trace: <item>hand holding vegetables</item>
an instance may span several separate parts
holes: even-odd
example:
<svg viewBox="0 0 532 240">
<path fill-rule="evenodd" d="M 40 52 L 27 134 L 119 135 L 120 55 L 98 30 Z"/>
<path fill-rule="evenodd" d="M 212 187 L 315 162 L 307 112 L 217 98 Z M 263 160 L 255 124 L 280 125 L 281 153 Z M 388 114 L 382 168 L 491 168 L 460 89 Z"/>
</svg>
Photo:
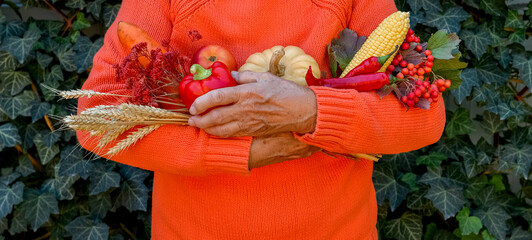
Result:
<svg viewBox="0 0 532 240">
<path fill-rule="evenodd" d="M 207 69 L 203 68 L 201 65 L 197 64 L 192 65 L 190 69 L 190 74 L 182 79 L 179 85 L 179 93 L 186 107 L 189 109 L 196 98 L 212 90 L 220 88 L 235 86 L 237 85 L 235 81 L 232 77 L 226 65 L 218 61 L 213 63 L 211 67 Z"/>
<path fill-rule="evenodd" d="M 222 137 L 251 136 L 265 136 L 277 133 L 293 131 L 299 133 L 306 133 L 313 132 L 315 127 L 317 110 L 315 93 L 306 87 L 301 86 L 268 73 L 258 73 L 247 71 L 235 75 L 235 80 L 241 85 L 234 87 L 213 90 L 197 98 L 190 108 L 190 113 L 194 115 L 189 119 L 189 125 L 201 128 L 210 134 Z M 200 115 L 210 108 L 216 108 L 203 115 Z"/>
</svg>

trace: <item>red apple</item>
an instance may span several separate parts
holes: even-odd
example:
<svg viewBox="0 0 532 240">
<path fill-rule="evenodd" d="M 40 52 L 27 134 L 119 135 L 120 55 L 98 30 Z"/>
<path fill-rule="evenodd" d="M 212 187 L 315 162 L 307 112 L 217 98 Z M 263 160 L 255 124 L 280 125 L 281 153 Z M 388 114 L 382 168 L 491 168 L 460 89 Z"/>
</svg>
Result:
<svg viewBox="0 0 532 240">
<path fill-rule="evenodd" d="M 208 45 L 201 48 L 197 50 L 192 59 L 192 63 L 196 63 L 200 65 L 205 68 L 210 68 L 213 63 L 217 61 L 221 61 L 227 66 L 230 71 L 237 71 L 236 61 L 232 54 L 225 48 L 221 46 L 215 45 Z"/>
</svg>

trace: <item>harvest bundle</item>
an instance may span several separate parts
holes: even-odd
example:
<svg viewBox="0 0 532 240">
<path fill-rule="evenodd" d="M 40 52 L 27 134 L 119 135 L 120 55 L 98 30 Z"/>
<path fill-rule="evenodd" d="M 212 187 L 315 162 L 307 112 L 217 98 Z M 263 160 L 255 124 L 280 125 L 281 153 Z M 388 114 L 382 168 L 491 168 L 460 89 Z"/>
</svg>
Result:
<svg viewBox="0 0 532 240">
<path fill-rule="evenodd" d="M 416 107 L 428 109 L 431 102 L 437 101 L 439 94 L 451 86 L 451 80 L 444 77 L 456 79 L 462 65 L 458 60 L 460 55 L 456 48 L 459 41 L 455 34 L 440 32 L 433 35 L 427 43 L 420 43 L 420 39 L 409 28 L 409 13 L 397 12 L 385 19 L 373 33 L 366 39 L 347 29 L 341 32 L 338 39 L 334 39 L 328 46 L 330 68 L 333 78 L 329 78 L 321 71 L 315 59 L 296 46 L 277 46 L 251 55 L 239 71 L 249 70 L 259 72 L 268 72 L 301 85 L 316 85 L 338 88 L 354 89 L 358 91 L 376 91 L 382 98 L 393 91 L 407 108 Z M 92 97 L 101 96 L 127 98 L 126 104 L 97 106 L 83 111 L 76 115 L 65 117 L 62 121 L 73 130 L 90 131 L 91 135 L 100 136 L 98 147 L 102 148 L 115 140 L 129 130 L 129 135 L 110 148 L 106 155 L 111 156 L 123 151 L 140 139 L 164 124 L 186 125 L 189 117 L 188 108 L 197 97 L 213 89 L 235 86 L 236 84 L 229 71 L 236 70 L 236 63 L 231 54 L 223 47 L 210 45 L 200 49 L 192 58 L 181 55 L 179 51 L 172 49 L 169 44 L 159 44 L 145 32 L 133 24 L 121 22 L 118 27 L 118 35 L 121 43 L 131 51 L 121 64 L 115 64 L 116 72 L 116 80 L 124 83 L 130 94 L 122 95 L 95 92 L 90 90 L 77 90 L 58 92 L 65 98 Z M 324 153 L 352 158 L 364 158 L 376 161 L 380 155 L 372 154 L 358 154 L 348 155 L 332 153 L 323 150 Z M 193 41 L 201 39 L 200 34 L 192 30 L 189 34 Z M 440 76 L 434 72 L 438 69 L 443 70 Z"/>
</svg>

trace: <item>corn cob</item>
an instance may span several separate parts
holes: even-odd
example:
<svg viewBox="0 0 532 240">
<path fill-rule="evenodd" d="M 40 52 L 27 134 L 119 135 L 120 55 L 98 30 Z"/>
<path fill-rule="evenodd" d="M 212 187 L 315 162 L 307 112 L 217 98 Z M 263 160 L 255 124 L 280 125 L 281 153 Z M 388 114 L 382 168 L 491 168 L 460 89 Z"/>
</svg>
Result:
<svg viewBox="0 0 532 240">
<path fill-rule="evenodd" d="M 340 77 L 344 77 L 349 71 L 357 66 L 366 59 L 372 56 L 383 56 L 388 54 L 394 50 L 397 45 L 401 45 L 405 38 L 410 26 L 409 12 L 403 12 L 399 11 L 392 14 L 382 21 L 379 25 L 370 35 L 366 41 L 356 54 L 342 73 Z M 384 72 L 394 58 L 396 53 L 393 53 L 391 57 L 384 63 L 379 72 Z"/>
</svg>

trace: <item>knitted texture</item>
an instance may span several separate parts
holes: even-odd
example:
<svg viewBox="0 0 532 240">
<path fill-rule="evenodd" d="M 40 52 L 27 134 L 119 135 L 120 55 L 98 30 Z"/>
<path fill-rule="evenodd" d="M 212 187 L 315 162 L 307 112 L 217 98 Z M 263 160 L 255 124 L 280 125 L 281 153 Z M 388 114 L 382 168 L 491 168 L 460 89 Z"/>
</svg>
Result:
<svg viewBox="0 0 532 240">
<path fill-rule="evenodd" d="M 252 137 L 224 139 L 211 136 L 196 128 L 185 126 L 162 126 L 125 151 L 111 158 L 111 160 L 154 171 L 152 218 L 152 239 L 376 239 L 377 206 L 372 179 L 372 162 L 365 160 L 357 161 L 341 158 L 333 158 L 319 152 L 308 158 L 293 160 L 248 171 L 248 158 Z M 393 0 L 273 0 L 269 1 L 213 0 L 124 0 L 116 19 L 106 34 L 104 45 L 94 58 L 94 66 L 83 88 L 103 92 L 126 94 L 124 83 L 115 82 L 113 65 L 125 57 L 129 50 L 120 45 L 116 33 L 118 21 L 127 21 L 137 24 L 158 41 L 169 39 L 171 46 L 190 56 L 203 45 L 216 44 L 226 47 L 233 53 L 240 67 L 250 54 L 278 45 L 296 45 L 317 60 L 322 71 L 328 69 L 326 46 L 344 28 L 348 27 L 363 35 L 369 35 L 384 18 L 396 10 Z M 431 110 L 414 109 L 407 111 L 392 95 L 381 100 L 375 93 L 358 93 L 357 91 L 312 87 L 317 97 L 318 111 L 316 132 L 297 137 L 302 141 L 331 151 L 345 153 L 395 153 L 413 150 L 436 142 L 441 136 L 445 122 L 444 104 L 442 100 L 432 104 Z M 78 111 L 101 104 L 118 104 L 128 99 L 94 97 L 79 99 Z M 107 149 L 95 150 L 98 139 L 85 132 L 77 132 L 78 139 L 83 147 L 98 154 L 104 153 Z M 195 29 L 204 37 L 199 41 L 191 42 L 187 32 Z"/>
</svg>

